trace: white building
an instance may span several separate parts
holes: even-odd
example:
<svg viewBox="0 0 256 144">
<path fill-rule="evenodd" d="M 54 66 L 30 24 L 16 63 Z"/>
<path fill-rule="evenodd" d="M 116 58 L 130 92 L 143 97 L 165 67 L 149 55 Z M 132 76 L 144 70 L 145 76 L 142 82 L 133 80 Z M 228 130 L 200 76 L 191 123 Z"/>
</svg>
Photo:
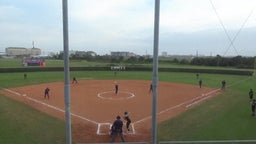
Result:
<svg viewBox="0 0 256 144">
<path fill-rule="evenodd" d="M 15 56 L 21 56 L 36 55 L 41 55 L 41 49 L 37 48 L 33 48 L 17 47 L 7 47 L 5 50 L 6 55 Z"/>
<path fill-rule="evenodd" d="M 137 56 L 137 55 L 131 52 L 111 52 L 111 56 L 115 56 L 118 57 L 120 56 L 127 57 Z"/>
</svg>

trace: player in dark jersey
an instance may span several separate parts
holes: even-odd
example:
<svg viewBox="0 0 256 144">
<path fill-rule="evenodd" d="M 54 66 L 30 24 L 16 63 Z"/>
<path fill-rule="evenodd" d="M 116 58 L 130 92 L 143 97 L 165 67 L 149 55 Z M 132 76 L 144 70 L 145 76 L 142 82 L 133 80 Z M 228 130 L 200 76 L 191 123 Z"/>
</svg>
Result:
<svg viewBox="0 0 256 144">
<path fill-rule="evenodd" d="M 78 83 L 76 77 L 73 77 L 72 84 L 77 83 Z"/>
<path fill-rule="evenodd" d="M 251 103 L 251 106 L 252 116 L 255 116 L 255 112 L 256 104 L 256 100 L 254 98 Z"/>
<path fill-rule="evenodd" d="M 252 89 L 250 89 L 249 94 L 249 98 L 251 102 L 253 100 L 253 96 L 254 94 Z"/>
<path fill-rule="evenodd" d="M 128 131 L 130 131 L 129 127 L 131 123 L 131 120 L 129 116 L 128 112 L 124 112 L 124 118 L 126 121 L 126 127 Z"/>
<path fill-rule="evenodd" d="M 221 90 L 225 90 L 226 86 L 226 81 L 224 80 L 220 83 L 222 84 L 221 89 Z"/>
<path fill-rule="evenodd" d="M 150 85 L 149 92 L 153 92 L 153 87 L 152 82 Z"/>
<path fill-rule="evenodd" d="M 50 95 L 49 97 L 49 93 L 50 89 L 48 87 L 45 89 L 44 98 L 48 98 L 49 100 Z"/>
<path fill-rule="evenodd" d="M 119 86 L 117 82 L 115 82 L 115 94 L 117 94 L 119 89 Z"/>
<path fill-rule="evenodd" d="M 121 118 L 120 116 L 117 116 L 116 119 L 113 124 L 111 128 L 111 133 L 112 141 L 110 142 L 114 142 L 117 135 L 119 135 L 121 138 L 122 142 L 126 142 L 125 141 L 122 129 L 123 125 L 123 121 L 122 123 Z"/>
<path fill-rule="evenodd" d="M 24 73 L 24 79 L 27 79 L 27 75 L 28 74 Z"/>
<path fill-rule="evenodd" d="M 202 85 L 202 79 L 200 79 L 199 82 L 199 86 L 201 89 Z"/>
</svg>

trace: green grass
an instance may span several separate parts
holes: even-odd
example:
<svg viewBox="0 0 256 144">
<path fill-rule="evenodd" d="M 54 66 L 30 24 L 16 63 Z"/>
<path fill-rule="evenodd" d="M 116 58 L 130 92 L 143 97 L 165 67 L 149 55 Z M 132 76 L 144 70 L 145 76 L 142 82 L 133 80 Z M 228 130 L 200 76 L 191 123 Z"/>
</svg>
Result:
<svg viewBox="0 0 256 144">
<path fill-rule="evenodd" d="M 253 88 L 256 81 L 255 77 L 245 78 L 238 79 L 230 83 L 228 89 L 222 94 L 198 106 L 183 113 L 178 116 L 159 125 L 158 134 L 159 141 L 191 140 L 235 140 L 239 139 L 241 140 L 252 139 L 256 139 L 254 132 L 256 128 L 255 122 L 256 118 L 251 116 L 251 112 L 248 94 L 250 88 Z M 226 78 L 230 78 L 227 75 Z"/>
<path fill-rule="evenodd" d="M 119 65 L 128 66 L 132 65 L 133 66 L 137 66 L 152 67 L 152 64 L 144 64 L 140 63 L 136 64 L 118 63 L 113 63 L 107 62 L 107 61 L 103 63 L 101 62 L 89 62 L 85 60 L 69 60 L 70 64 L 69 62 L 70 67 L 93 67 L 102 66 Z M 232 67 L 226 67 L 208 66 L 203 66 L 187 65 L 175 64 L 159 63 L 159 67 L 164 68 L 181 68 L 200 69 L 217 69 L 221 70 L 232 69 L 237 70 L 236 68 Z M 22 64 L 22 58 L 9 59 L 1 58 L 0 61 L 0 68 L 16 68 L 23 67 Z M 63 60 L 45 59 L 46 64 L 45 67 L 64 67 L 64 62 Z M 247 69 L 238 69 L 241 70 L 249 70 Z"/>
<path fill-rule="evenodd" d="M 11 59 L 13 58 L 7 59 L 1 58 L 0 61 L 0 67 L 2 68 L 4 68 L 7 67 L 5 68 L 10 67 L 22 67 L 22 59 Z"/>
<path fill-rule="evenodd" d="M 8 59 L 1 58 L 0 61 L 0 68 L 14 68 L 23 67 L 22 62 L 23 61 L 22 58 Z M 110 64 L 108 63 L 91 62 L 89 62 L 85 60 L 70 60 L 70 65 L 71 67 L 75 67 L 92 66 L 105 66 Z M 57 60 L 47 59 L 45 60 L 46 64 L 46 67 L 64 67 L 64 61 L 62 60 Z"/>
<path fill-rule="evenodd" d="M 2 95 L 0 95 L 0 125 L 1 123 L 0 132 L 0 143 L 3 144 L 48 144 L 52 143 L 57 144 L 61 144 L 65 143 L 65 125 L 63 121 L 50 116 L 45 114 L 30 107 L 22 103 L 13 100 Z"/>
<path fill-rule="evenodd" d="M 200 74 L 200 77 L 203 81 L 203 86 L 218 88 L 221 86 L 221 80 L 227 80 L 227 90 L 222 94 L 190 110 L 162 123 L 158 127 L 158 141 L 183 140 L 210 140 L 233 139 L 253 139 L 256 137 L 254 132 L 256 128 L 255 122 L 256 118 L 251 117 L 250 105 L 248 99 L 248 92 L 250 88 L 254 88 L 256 81 L 255 77 L 229 75 L 211 74 Z M 10 129 L 10 132 L 5 133 L 15 133 L 19 143 L 25 143 L 28 141 L 39 143 L 58 143 L 54 140 L 63 140 L 64 127 L 62 122 L 49 116 L 40 117 L 42 113 L 29 108 L 29 107 L 1 96 L 0 99 L 0 109 L 1 111 L 0 116 L 1 124 L 5 125 L 4 129 Z M 27 73 L 28 75 L 27 79 L 23 79 L 23 73 L 0 73 L 0 87 L 12 87 L 57 81 L 64 81 L 64 72 L 35 72 L 33 73 Z M 133 79 L 152 80 L 152 72 L 131 72 L 121 71 L 115 76 L 113 72 L 91 71 L 84 72 L 80 71 L 78 72 L 70 72 L 71 77 L 75 76 L 78 80 L 83 79 Z M 195 73 L 183 73 L 159 72 L 159 80 L 162 81 L 184 83 L 198 85 L 198 80 Z M 7 135 L 0 135 L 0 144 L 3 138 L 6 142 L 9 139 L 13 140 L 9 143 L 15 143 L 14 138 Z M 26 129 L 21 127 L 21 125 L 27 126 L 31 124 L 31 128 L 28 128 L 31 133 L 29 133 Z M 55 132 L 52 136 L 44 134 L 46 133 L 51 133 L 52 129 L 61 132 Z M 51 142 L 46 142 L 42 139 L 38 139 L 42 135 Z M 24 109 L 17 106 L 12 106 L 13 103 L 22 107 L 26 107 Z M 17 118 L 20 114 L 24 115 L 24 118 Z M 38 112 L 40 116 L 33 114 Z M 14 120 L 18 119 L 19 123 Z M 36 130 L 41 129 L 40 132 Z M 61 123 L 59 125 L 55 123 Z M 31 120 L 36 120 L 32 122 Z"/>
<path fill-rule="evenodd" d="M 0 74 L 0 86 L 5 87 L 14 87 L 18 86 L 35 84 L 40 83 L 59 81 L 64 81 L 64 72 L 33 72 L 31 73 L 27 73 L 27 79 L 24 79 L 23 74 L 25 73 L 4 73 Z M 152 78 L 152 72 L 127 72 L 123 71 L 117 72 L 116 76 L 115 77 L 114 72 L 108 71 L 85 71 L 87 72 L 81 71 L 71 71 L 70 73 L 71 79 L 74 75 L 77 79 L 134 79 L 151 80 Z M 196 79 L 196 74 L 192 73 L 184 73 L 160 72 L 159 75 L 159 81 L 176 82 L 182 83 L 193 84 L 197 85 L 198 83 L 198 79 Z M 227 75 L 213 74 L 200 74 L 200 79 L 204 80 L 203 81 L 203 85 L 205 86 L 212 87 L 220 87 L 221 82 L 224 78 L 228 83 L 234 83 L 244 77 L 244 76 Z"/>
</svg>

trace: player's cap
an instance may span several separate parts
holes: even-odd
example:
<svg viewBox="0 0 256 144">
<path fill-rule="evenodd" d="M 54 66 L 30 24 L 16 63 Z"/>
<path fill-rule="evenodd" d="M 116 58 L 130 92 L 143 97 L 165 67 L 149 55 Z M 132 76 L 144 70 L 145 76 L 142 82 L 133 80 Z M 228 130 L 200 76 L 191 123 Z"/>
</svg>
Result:
<svg viewBox="0 0 256 144">
<path fill-rule="evenodd" d="M 115 118 L 117 119 L 121 119 L 121 117 L 119 115 Z"/>
</svg>

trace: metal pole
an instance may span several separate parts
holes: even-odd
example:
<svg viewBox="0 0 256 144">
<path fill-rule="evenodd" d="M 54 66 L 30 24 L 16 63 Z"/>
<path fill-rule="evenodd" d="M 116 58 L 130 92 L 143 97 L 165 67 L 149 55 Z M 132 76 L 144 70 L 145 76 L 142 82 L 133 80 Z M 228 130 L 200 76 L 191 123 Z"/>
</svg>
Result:
<svg viewBox="0 0 256 144">
<path fill-rule="evenodd" d="M 152 81 L 153 91 L 152 108 L 152 144 L 157 144 L 157 105 L 158 83 L 158 55 L 159 31 L 159 22 L 160 4 L 160 0 L 155 0 L 155 7 L 154 32 L 154 45 L 153 62 L 153 77 Z"/>
<path fill-rule="evenodd" d="M 65 109 L 66 127 L 66 144 L 70 144 L 72 143 L 71 128 L 71 123 L 70 106 L 70 87 L 69 82 L 70 84 L 69 64 L 69 45 L 68 28 L 68 4 L 67 0 L 62 0 L 63 19 L 63 37 L 64 61 L 64 77 L 65 81 L 64 86 L 65 104 Z"/>
</svg>

